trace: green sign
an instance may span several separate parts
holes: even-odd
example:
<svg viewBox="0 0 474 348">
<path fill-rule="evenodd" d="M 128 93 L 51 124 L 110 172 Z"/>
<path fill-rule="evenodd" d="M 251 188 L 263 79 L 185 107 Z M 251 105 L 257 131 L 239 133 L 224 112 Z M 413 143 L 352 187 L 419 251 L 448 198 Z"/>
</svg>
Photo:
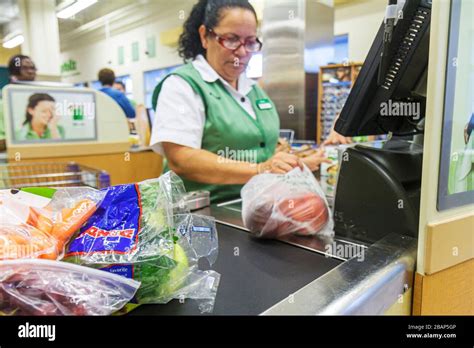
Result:
<svg viewBox="0 0 474 348">
<path fill-rule="evenodd" d="M 61 67 L 61 73 L 64 73 L 73 72 L 77 70 L 77 62 L 71 59 L 69 59 L 69 60 L 62 64 Z"/>
<path fill-rule="evenodd" d="M 125 61 L 125 53 L 124 48 L 123 46 L 119 46 L 118 49 L 118 63 L 119 65 L 123 65 Z"/>
<path fill-rule="evenodd" d="M 156 49 L 155 40 L 155 36 L 153 36 L 147 38 L 147 49 L 148 57 L 150 58 L 154 58 L 156 55 Z"/>
<path fill-rule="evenodd" d="M 139 60 L 139 43 L 137 42 L 133 42 L 131 48 L 132 46 L 132 61 L 135 62 Z"/>
</svg>

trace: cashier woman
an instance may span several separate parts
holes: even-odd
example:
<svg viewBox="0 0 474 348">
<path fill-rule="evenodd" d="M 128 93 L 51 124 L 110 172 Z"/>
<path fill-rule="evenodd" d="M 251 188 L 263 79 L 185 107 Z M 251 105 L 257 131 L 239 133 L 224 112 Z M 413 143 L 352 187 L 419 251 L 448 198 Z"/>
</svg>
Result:
<svg viewBox="0 0 474 348">
<path fill-rule="evenodd" d="M 191 14 L 184 24 L 184 30 L 179 41 L 179 53 L 187 63 L 163 79 L 156 88 L 152 100 L 156 113 L 150 145 L 155 151 L 166 157 L 168 167 L 183 178 L 187 191 L 210 190 L 212 203 L 239 198 L 241 186 L 258 173 L 285 173 L 304 164 L 314 171 L 326 160 L 320 152 L 307 158 L 300 159 L 294 155 L 281 152 L 275 153 L 280 128 L 279 117 L 274 104 L 263 90 L 253 80 L 246 78 L 245 71 L 252 54 L 260 51 L 263 45 L 257 37 L 257 19 L 255 10 L 247 0 L 200 0 L 193 8 Z"/>
</svg>

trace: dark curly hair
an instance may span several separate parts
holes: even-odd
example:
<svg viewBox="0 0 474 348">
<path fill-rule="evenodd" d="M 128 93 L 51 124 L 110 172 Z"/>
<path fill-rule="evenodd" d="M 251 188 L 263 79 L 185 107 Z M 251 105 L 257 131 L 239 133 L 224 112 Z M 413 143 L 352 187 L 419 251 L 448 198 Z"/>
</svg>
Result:
<svg viewBox="0 0 474 348">
<path fill-rule="evenodd" d="M 222 9 L 239 8 L 247 9 L 253 13 L 257 20 L 257 15 L 252 5 L 246 0 L 199 0 L 193 7 L 189 17 L 185 22 L 183 28 L 183 32 L 180 36 L 179 41 L 179 46 L 178 50 L 179 54 L 185 61 L 194 59 L 197 55 L 201 54 L 205 55 L 206 51 L 202 46 L 199 33 L 199 27 L 203 25 L 208 29 L 212 29 L 217 26 L 221 18 L 222 13 L 221 12 Z"/>
<path fill-rule="evenodd" d="M 11 57 L 8 63 L 8 71 L 10 76 L 20 76 L 21 74 L 21 68 L 24 60 L 28 59 L 30 60 L 32 59 L 28 56 L 19 54 L 12 57 Z"/>
</svg>

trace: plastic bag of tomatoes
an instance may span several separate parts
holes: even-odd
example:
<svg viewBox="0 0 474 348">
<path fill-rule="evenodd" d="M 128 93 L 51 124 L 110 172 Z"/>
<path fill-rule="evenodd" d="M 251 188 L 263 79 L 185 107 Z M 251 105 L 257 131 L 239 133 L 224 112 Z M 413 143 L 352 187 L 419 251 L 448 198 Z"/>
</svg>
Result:
<svg viewBox="0 0 474 348">
<path fill-rule="evenodd" d="M 243 187 L 241 192 L 242 202 L 242 216 L 245 225 L 255 236 L 264 238 L 278 238 L 286 235 L 293 234 L 308 236 L 314 234 L 329 236 L 333 235 L 333 229 L 334 225 L 331 212 L 324 194 L 319 184 L 311 171 L 305 166 L 303 170 L 296 168 L 284 175 L 276 174 L 261 174 L 254 177 Z"/>
</svg>

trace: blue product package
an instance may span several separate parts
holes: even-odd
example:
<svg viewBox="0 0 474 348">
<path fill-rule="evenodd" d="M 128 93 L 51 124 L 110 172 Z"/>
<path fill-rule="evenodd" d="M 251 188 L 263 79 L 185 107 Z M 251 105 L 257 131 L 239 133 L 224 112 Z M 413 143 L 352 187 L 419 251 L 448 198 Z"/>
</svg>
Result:
<svg viewBox="0 0 474 348">
<path fill-rule="evenodd" d="M 67 257 L 78 255 L 90 255 L 96 253 L 107 253 L 112 252 L 117 254 L 124 253 L 130 253 L 138 245 L 138 233 L 140 229 L 141 213 L 141 205 L 139 195 L 139 190 L 137 185 L 120 185 L 106 189 L 107 193 L 103 201 L 95 213 L 80 230 L 79 234 L 70 244 Z"/>
</svg>

